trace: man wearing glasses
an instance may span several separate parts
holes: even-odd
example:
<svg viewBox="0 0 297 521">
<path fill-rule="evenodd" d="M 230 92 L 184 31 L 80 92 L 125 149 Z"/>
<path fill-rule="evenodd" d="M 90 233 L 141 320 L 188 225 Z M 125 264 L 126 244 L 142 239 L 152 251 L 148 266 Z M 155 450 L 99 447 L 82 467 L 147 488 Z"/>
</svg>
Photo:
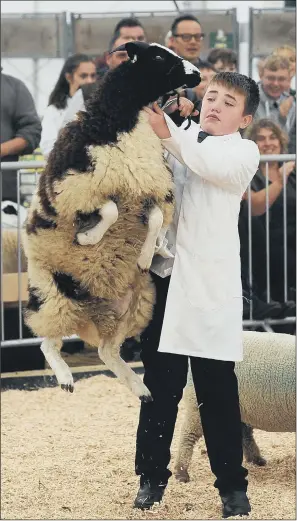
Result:
<svg viewBox="0 0 297 521">
<path fill-rule="evenodd" d="M 195 16 L 188 14 L 176 18 L 173 23 L 171 29 L 171 36 L 168 43 L 178 55 L 199 67 L 200 54 L 204 35 L 202 31 L 201 26 L 198 20 Z"/>
</svg>

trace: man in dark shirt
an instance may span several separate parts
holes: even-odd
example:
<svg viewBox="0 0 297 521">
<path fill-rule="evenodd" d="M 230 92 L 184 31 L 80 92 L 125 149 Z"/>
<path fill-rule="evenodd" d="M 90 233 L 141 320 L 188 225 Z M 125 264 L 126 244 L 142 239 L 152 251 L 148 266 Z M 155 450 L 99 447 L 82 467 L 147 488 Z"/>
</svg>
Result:
<svg viewBox="0 0 297 521">
<path fill-rule="evenodd" d="M 5 162 L 18 161 L 20 154 L 31 154 L 39 144 L 41 133 L 41 123 L 37 113 L 33 99 L 25 84 L 20 80 L 11 76 L 2 73 L 1 68 L 1 161 Z M 2 200 L 10 200 L 17 203 L 17 194 L 16 171 L 2 171 Z"/>
</svg>

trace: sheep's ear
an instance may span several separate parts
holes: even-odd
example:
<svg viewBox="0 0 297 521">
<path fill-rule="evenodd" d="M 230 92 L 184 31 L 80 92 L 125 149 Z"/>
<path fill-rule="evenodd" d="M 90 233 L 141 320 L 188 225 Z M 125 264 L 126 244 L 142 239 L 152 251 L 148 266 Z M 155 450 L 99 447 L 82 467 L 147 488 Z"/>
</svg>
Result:
<svg viewBox="0 0 297 521">
<path fill-rule="evenodd" d="M 123 44 L 118 47 L 110 52 L 109 54 L 111 54 L 118 51 L 122 51 L 125 50 L 131 60 L 131 61 L 135 62 L 137 59 L 137 57 L 141 56 L 150 46 L 149 44 L 145 42 L 131 41 L 124 44 Z"/>
<path fill-rule="evenodd" d="M 130 41 L 132 42 L 127 42 L 125 45 L 126 50 L 130 59 L 141 56 L 150 46 L 148 43 L 144 42 L 134 41 Z"/>
<path fill-rule="evenodd" d="M 126 44 L 123 44 L 118 47 L 109 52 L 109 54 L 112 54 L 119 51 L 126 51 Z"/>
</svg>

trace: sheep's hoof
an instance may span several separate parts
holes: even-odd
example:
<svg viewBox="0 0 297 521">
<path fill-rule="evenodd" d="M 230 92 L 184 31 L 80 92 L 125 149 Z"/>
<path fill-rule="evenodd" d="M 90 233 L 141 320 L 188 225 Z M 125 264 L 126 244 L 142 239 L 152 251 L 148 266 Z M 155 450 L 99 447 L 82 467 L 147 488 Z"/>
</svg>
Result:
<svg viewBox="0 0 297 521">
<path fill-rule="evenodd" d="M 61 384 L 61 389 L 67 392 L 73 393 L 74 389 L 74 386 L 70 384 Z"/>
<path fill-rule="evenodd" d="M 175 476 L 178 482 L 186 483 L 190 481 L 190 477 L 187 471 L 179 469 L 179 470 L 176 471 Z"/>
<path fill-rule="evenodd" d="M 151 395 L 143 395 L 139 397 L 140 401 L 144 403 L 148 403 L 153 401 L 153 399 Z"/>
<path fill-rule="evenodd" d="M 267 460 L 264 458 L 260 456 L 254 458 L 253 459 L 251 462 L 253 464 L 259 466 L 265 466 L 267 464 Z"/>
<path fill-rule="evenodd" d="M 141 268 L 139 264 L 137 264 L 138 268 L 140 272 L 140 273 L 145 274 L 147 274 L 149 271 L 149 269 L 144 268 L 146 269 Z"/>
</svg>

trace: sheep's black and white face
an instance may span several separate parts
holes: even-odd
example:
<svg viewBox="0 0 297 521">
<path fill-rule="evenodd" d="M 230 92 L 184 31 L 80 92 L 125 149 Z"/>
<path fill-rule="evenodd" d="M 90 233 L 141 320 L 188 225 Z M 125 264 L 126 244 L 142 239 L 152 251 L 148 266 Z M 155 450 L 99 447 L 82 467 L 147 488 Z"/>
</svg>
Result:
<svg viewBox="0 0 297 521">
<path fill-rule="evenodd" d="M 180 57 L 172 51 L 156 43 L 149 44 L 142 42 L 129 42 L 121 47 L 125 48 L 141 82 L 145 87 L 147 94 L 151 99 L 148 101 L 154 101 L 159 97 L 177 90 L 185 86 L 191 88 L 197 86 L 201 80 L 200 73 L 197 67 Z"/>
</svg>

